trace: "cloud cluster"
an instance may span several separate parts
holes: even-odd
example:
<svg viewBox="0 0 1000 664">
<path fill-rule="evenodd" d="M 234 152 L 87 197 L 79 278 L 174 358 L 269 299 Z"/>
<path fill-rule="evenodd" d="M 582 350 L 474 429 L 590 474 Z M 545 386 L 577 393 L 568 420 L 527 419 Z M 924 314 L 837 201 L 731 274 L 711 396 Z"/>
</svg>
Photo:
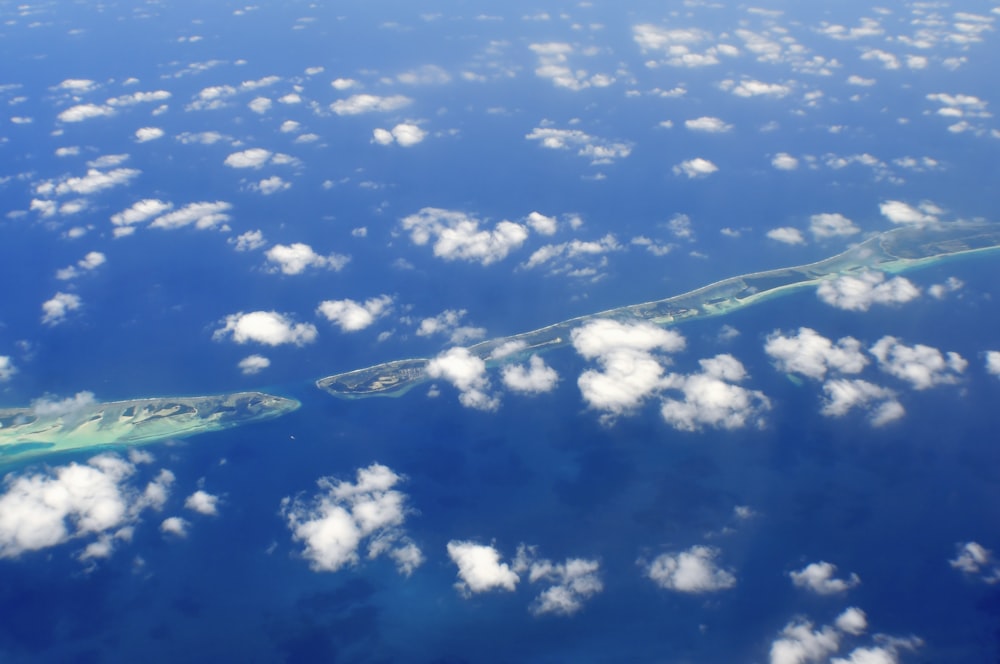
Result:
<svg viewBox="0 0 1000 664">
<path fill-rule="evenodd" d="M 551 80 L 556 87 L 577 91 L 593 87 L 600 88 L 607 87 L 613 84 L 615 80 L 613 76 L 606 74 L 591 74 L 584 68 L 569 66 L 569 57 L 574 51 L 573 45 L 563 42 L 531 43 L 529 47 L 538 57 L 539 63 L 534 72 L 537 76 Z"/>
<path fill-rule="evenodd" d="M 706 177 L 718 171 L 718 167 L 712 162 L 706 159 L 700 157 L 684 161 L 674 166 L 673 171 L 675 175 L 684 175 L 692 179 Z"/>
<path fill-rule="evenodd" d="M 96 168 L 90 168 L 84 176 L 63 178 L 59 181 L 45 181 L 35 186 L 35 193 L 40 196 L 65 195 L 70 194 L 89 195 L 115 187 L 127 184 L 141 173 L 138 169 L 118 168 L 107 171 L 103 171 Z"/>
<path fill-rule="evenodd" d="M 160 510 L 164 504 L 175 476 L 167 470 L 163 470 L 142 489 L 135 485 L 136 464 L 113 454 L 103 454 L 91 458 L 84 464 L 72 463 L 38 472 L 19 475 L 9 474 L 4 480 L 4 491 L 0 498 L 0 558 L 15 558 L 29 552 L 45 549 L 78 539 L 93 538 L 78 556 L 82 560 L 110 556 L 117 542 L 130 539 L 134 526 L 145 509 Z"/>
<path fill-rule="evenodd" d="M 529 140 L 538 141 L 543 148 L 562 150 L 576 148 L 577 155 L 589 159 L 592 165 L 610 164 L 615 161 L 629 156 L 632 149 L 632 144 L 627 142 L 609 140 L 593 136 L 576 129 L 560 129 L 544 126 L 535 128 L 524 137 Z"/>
<path fill-rule="evenodd" d="M 519 575 L 513 570 L 510 564 L 501 562 L 501 553 L 492 546 L 479 544 L 469 541 L 452 540 L 447 543 L 447 552 L 452 561 L 458 568 L 458 581 L 454 586 L 465 598 L 477 593 L 495 590 L 514 591 L 520 579 Z"/>
<path fill-rule="evenodd" d="M 281 505 L 281 513 L 285 518 L 294 540 L 304 545 L 303 555 L 315 571 L 335 572 L 347 565 L 356 565 L 360 559 L 359 552 L 366 545 L 368 559 L 386 555 L 393 559 L 400 573 L 408 576 L 425 561 L 421 550 L 406 534 L 403 528 L 409 510 L 406 506 L 407 496 L 394 487 L 405 479 L 384 465 L 374 463 L 357 471 L 354 483 L 325 476 L 317 481 L 320 491 L 309 499 L 285 497 Z"/>
<path fill-rule="evenodd" d="M 459 402 L 466 407 L 486 411 L 496 411 L 500 404 L 499 397 L 491 393 L 491 385 L 488 377 L 485 361 L 471 353 L 466 347 L 453 347 L 431 359 L 426 368 L 427 375 L 433 379 L 444 379 L 460 391 Z"/>
<path fill-rule="evenodd" d="M 841 275 L 833 279 L 824 281 L 817 287 L 817 294 L 821 301 L 840 309 L 855 311 L 866 311 L 873 305 L 890 305 L 906 303 L 920 296 L 920 289 L 907 279 L 899 276 L 886 280 L 885 274 L 879 271 L 867 270 L 856 275 Z"/>
<path fill-rule="evenodd" d="M 380 145 L 390 145 L 395 143 L 403 147 L 411 147 L 420 143 L 426 138 L 427 132 L 414 123 L 401 123 L 396 125 L 390 130 L 379 128 L 373 129 L 373 136 L 372 141 Z"/>
<path fill-rule="evenodd" d="M 763 426 L 763 412 L 770 409 L 770 401 L 761 391 L 748 389 L 736 384 L 749 377 L 743 365 L 733 355 L 721 354 L 712 358 L 699 360 L 702 371 L 691 374 L 670 374 L 663 379 L 664 389 L 681 391 L 683 399 L 664 398 L 661 407 L 661 414 L 667 423 L 680 430 L 697 431 L 704 426 L 726 429 L 737 429 L 750 425 Z"/>
<path fill-rule="evenodd" d="M 942 211 L 939 207 L 928 201 L 924 201 L 915 207 L 903 202 L 894 200 L 889 200 L 880 204 L 880 212 L 890 221 L 895 224 L 906 225 L 923 225 L 937 222 Z"/>
<path fill-rule="evenodd" d="M 402 95 L 394 95 L 385 97 L 369 94 L 356 94 L 344 99 L 337 100 L 330 105 L 330 110 L 338 115 L 345 116 L 356 115 L 374 112 L 389 112 L 399 110 L 411 104 L 413 99 Z"/>
<path fill-rule="evenodd" d="M 850 219 L 838 213 L 821 213 L 810 216 L 810 231 L 816 239 L 823 239 L 834 237 L 851 236 L 861 231 Z"/>
<path fill-rule="evenodd" d="M 862 636 L 868 629 L 868 620 L 864 611 L 856 607 L 849 607 L 836 617 L 833 624 L 816 628 L 812 622 L 803 618 L 798 618 L 787 624 L 771 645 L 769 657 L 770 664 L 807 664 L 817 662 L 828 662 L 832 664 L 896 664 L 899 660 L 900 652 L 904 650 L 914 650 L 923 644 L 918 637 L 894 637 L 882 634 L 872 635 L 876 645 L 855 647 L 846 657 L 833 657 L 841 648 L 846 638 Z"/>
<path fill-rule="evenodd" d="M 0 382 L 5 382 L 10 380 L 18 371 L 12 360 L 9 356 L 0 356 Z"/>
<path fill-rule="evenodd" d="M 624 249 L 614 235 L 609 233 L 597 240 L 589 241 L 576 239 L 563 243 L 543 245 L 533 252 L 527 261 L 521 264 L 524 269 L 531 269 L 544 265 L 548 266 L 550 274 L 565 274 L 569 276 L 582 278 L 595 277 L 599 274 L 598 269 L 607 266 L 607 254 Z"/>
<path fill-rule="evenodd" d="M 658 556 L 646 566 L 645 574 L 661 588 L 683 593 L 698 594 L 728 590 L 736 585 L 737 580 L 732 571 L 719 567 L 715 561 L 721 553 L 717 548 L 700 545 L 696 545 L 685 551 L 665 553 Z"/>
<path fill-rule="evenodd" d="M 507 388 L 515 392 L 530 394 L 537 394 L 552 391 L 558 382 L 559 378 L 558 374 L 553 368 L 549 367 L 539 355 L 532 355 L 527 366 L 514 364 L 504 366 L 501 373 L 502 381 Z"/>
<path fill-rule="evenodd" d="M 908 383 L 917 390 L 927 389 L 936 385 L 956 383 L 969 363 L 957 353 L 951 352 L 943 354 L 938 349 L 921 344 L 907 346 L 894 336 L 885 336 L 878 340 L 870 349 L 870 353 L 877 358 L 881 370 Z"/>
<path fill-rule="evenodd" d="M 842 593 L 860 584 L 860 577 L 853 573 L 846 579 L 835 578 L 837 566 L 830 563 L 821 561 L 816 563 L 811 563 L 801 570 L 789 572 L 789 576 L 796 587 L 807 589 L 821 595 L 829 595 Z"/>
<path fill-rule="evenodd" d="M 75 264 L 57 271 L 56 278 L 60 280 L 71 280 L 79 277 L 82 273 L 89 272 L 98 268 L 106 262 L 106 256 L 101 252 L 91 251 Z"/>
<path fill-rule="evenodd" d="M 115 114 L 115 109 L 110 106 L 88 103 L 73 106 L 64 110 L 57 115 L 57 119 L 61 122 L 68 123 L 76 123 L 98 117 L 107 117 Z"/>
<path fill-rule="evenodd" d="M 425 336 L 444 335 L 449 337 L 449 344 L 460 344 L 479 339 L 485 336 L 486 332 L 485 328 L 459 324 L 468 311 L 463 310 L 445 310 L 436 316 L 425 318 L 421 320 L 416 331 L 417 336 Z"/>
<path fill-rule="evenodd" d="M 265 254 L 267 261 L 273 265 L 275 270 L 287 275 L 299 275 L 309 268 L 315 268 L 339 271 L 345 267 L 350 260 L 348 256 L 334 253 L 327 256 L 318 255 L 309 245 L 302 243 L 294 243 L 290 245 L 276 245 L 269 249 Z"/>
<path fill-rule="evenodd" d="M 161 138 L 166 134 L 162 129 L 155 127 L 143 127 L 136 130 L 135 134 L 136 142 L 143 143 Z"/>
<path fill-rule="evenodd" d="M 704 30 L 693 28 L 665 28 L 650 24 L 638 24 L 632 27 L 633 38 L 643 53 L 654 52 L 662 53 L 662 58 L 657 61 L 648 61 L 646 66 L 656 66 L 665 65 L 673 67 L 694 68 L 715 65 L 721 63 L 720 56 L 734 56 L 739 54 L 739 49 L 729 44 L 721 43 L 715 44 L 713 36 Z"/>
<path fill-rule="evenodd" d="M 778 331 L 772 332 L 767 338 L 764 349 L 773 360 L 779 371 L 800 374 L 818 380 L 825 378 L 828 371 L 853 374 L 860 373 L 869 362 L 861 349 L 861 342 L 852 337 L 845 337 L 835 342 L 822 336 L 813 329 L 802 327 L 793 335 L 786 335 Z"/>
<path fill-rule="evenodd" d="M 994 584 L 1000 581 L 1000 567 L 994 561 L 993 552 L 974 541 L 970 541 L 957 545 L 957 553 L 954 559 L 948 560 L 951 566 L 969 577 L 976 578 L 988 584 Z"/>
<path fill-rule="evenodd" d="M 394 298 L 387 295 L 380 295 L 360 303 L 350 299 L 336 300 L 327 300 L 320 303 L 316 312 L 322 315 L 330 322 L 336 325 L 344 332 L 352 332 L 361 330 L 370 326 L 379 318 L 389 313 Z"/>
<path fill-rule="evenodd" d="M 69 312 L 77 310 L 82 306 L 82 299 L 78 295 L 71 293 L 57 292 L 52 298 L 44 302 L 41 307 L 43 312 L 41 320 L 44 325 L 54 326 L 60 324 L 64 321 Z"/>
<path fill-rule="evenodd" d="M 822 415 L 839 417 L 858 407 L 868 411 L 870 420 L 873 426 L 881 426 L 901 418 L 906 412 L 899 400 L 895 391 L 861 379 L 846 379 L 840 378 L 827 381 L 823 386 L 826 397 L 821 410 Z"/>
<path fill-rule="evenodd" d="M 197 229 L 201 230 L 218 227 L 231 219 L 227 212 L 233 207 L 230 203 L 222 201 L 206 202 L 192 203 L 157 217 L 150 223 L 149 227 L 170 230 L 186 227 L 193 224 Z"/>
<path fill-rule="evenodd" d="M 220 340 L 230 337 L 238 344 L 253 342 L 271 346 L 290 344 L 301 346 L 315 340 L 317 331 L 314 325 L 307 323 L 296 323 L 287 316 L 274 311 L 256 311 L 247 313 L 240 312 L 226 317 L 224 326 L 213 333 L 213 340 Z"/>
<path fill-rule="evenodd" d="M 498 222 L 492 230 L 481 229 L 479 220 L 463 212 L 430 207 L 426 207 L 416 213 L 403 218 L 400 223 L 403 230 L 408 231 L 413 244 L 423 246 L 433 241 L 434 255 L 445 260 L 463 260 L 487 265 L 503 259 L 512 251 L 520 247 L 528 237 L 528 230 L 524 225 L 506 220 Z"/>
</svg>

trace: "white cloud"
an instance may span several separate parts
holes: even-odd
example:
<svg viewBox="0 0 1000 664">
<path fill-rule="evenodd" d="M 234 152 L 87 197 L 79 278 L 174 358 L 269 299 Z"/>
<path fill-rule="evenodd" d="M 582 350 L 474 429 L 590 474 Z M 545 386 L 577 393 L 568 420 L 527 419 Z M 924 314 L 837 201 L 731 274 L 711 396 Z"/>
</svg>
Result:
<svg viewBox="0 0 1000 664">
<path fill-rule="evenodd" d="M 529 140 L 539 141 L 542 147 L 550 149 L 564 149 L 577 148 L 577 155 L 590 159 L 591 165 L 609 164 L 618 159 L 628 157 L 632 149 L 632 144 L 620 141 L 613 141 L 589 135 L 582 131 L 574 129 L 570 130 L 550 127 L 537 127 L 524 137 Z"/>
<path fill-rule="evenodd" d="M 860 584 L 860 579 L 857 574 L 852 574 L 846 579 L 834 578 L 837 566 L 824 561 L 812 563 L 801 570 L 789 572 L 789 575 L 794 585 L 822 595 L 828 595 L 842 593 Z"/>
<path fill-rule="evenodd" d="M 848 236 L 858 233 L 860 230 L 851 220 L 838 213 L 821 213 L 810 216 L 810 231 L 816 239 L 821 239 L 833 237 Z"/>
<path fill-rule="evenodd" d="M 487 368 L 484 360 L 471 354 L 465 347 L 453 347 L 430 360 L 426 368 L 427 375 L 433 379 L 441 378 L 449 382 L 460 391 L 459 400 L 464 407 L 493 412 L 499 408 L 500 402 L 498 397 L 490 393 L 491 385 L 486 373 Z"/>
<path fill-rule="evenodd" d="M 1000 581 L 1000 568 L 995 564 L 993 552 L 974 541 L 970 541 L 957 545 L 957 556 L 953 559 L 949 560 L 949 564 L 956 569 L 971 577 L 977 577 L 985 583 L 994 584 Z"/>
<path fill-rule="evenodd" d="M 896 394 L 893 390 L 859 379 L 832 379 L 823 384 L 823 389 L 826 394 L 826 399 L 820 412 L 827 416 L 842 416 L 851 410 L 859 407 L 868 411 L 871 423 L 875 426 L 880 426 L 899 419 L 905 414 L 905 410 L 896 398 Z"/>
<path fill-rule="evenodd" d="M 140 223 L 150 218 L 160 214 L 172 208 L 172 204 L 158 199 L 144 199 L 137 202 L 127 209 L 121 212 L 112 215 L 110 219 L 113 225 L 118 226 L 126 226 Z"/>
<path fill-rule="evenodd" d="M 198 202 L 189 204 L 181 208 L 158 217 L 150 223 L 150 228 L 160 228 L 170 230 L 187 226 L 193 224 L 199 229 L 206 229 L 214 227 L 229 220 L 230 216 L 226 212 L 233 206 L 229 203 L 221 201 L 213 202 Z"/>
<path fill-rule="evenodd" d="M 285 315 L 272 311 L 254 311 L 256 312 L 231 314 L 225 320 L 225 325 L 213 333 L 213 340 L 220 340 L 230 336 L 237 344 L 244 344 L 251 341 L 271 346 L 286 344 L 294 344 L 300 346 L 315 340 L 317 333 L 316 327 L 308 323 L 295 323 Z"/>
<path fill-rule="evenodd" d="M 85 176 L 65 178 L 57 183 L 50 181 L 43 182 L 35 187 L 35 192 L 40 196 L 59 195 L 73 194 L 88 195 L 121 185 L 127 184 L 142 172 L 136 169 L 120 168 L 109 171 L 102 171 L 95 168 L 90 168 Z"/>
<path fill-rule="evenodd" d="M 183 538 L 187 536 L 187 530 L 190 524 L 185 519 L 175 516 L 164 519 L 161 523 L 160 530 L 165 534 Z"/>
<path fill-rule="evenodd" d="M 208 493 L 199 489 L 185 499 L 184 505 L 186 508 L 204 515 L 217 515 L 218 511 L 219 497 Z"/>
<path fill-rule="evenodd" d="M 76 264 L 57 271 L 56 278 L 62 280 L 70 280 L 76 278 L 81 274 L 80 270 L 87 271 L 91 271 L 101 266 L 106 262 L 106 255 L 98 251 L 87 252 L 83 259 L 79 260 Z"/>
<path fill-rule="evenodd" d="M 799 620 L 786 625 L 780 634 L 780 638 L 772 642 L 770 653 L 770 664 L 806 664 L 812 662 L 823 662 L 832 654 L 839 650 L 841 635 L 833 627 L 825 626 L 819 630 L 814 630 L 812 622 Z"/>
<path fill-rule="evenodd" d="M 360 83 L 354 79 L 346 78 L 338 78 L 331 82 L 332 87 L 337 90 L 344 90 L 359 87 Z"/>
<path fill-rule="evenodd" d="M 898 276 L 886 281 L 884 272 L 867 270 L 857 275 L 842 275 L 830 280 L 824 281 L 817 287 L 817 296 L 825 303 L 840 309 L 855 311 L 867 311 L 873 304 L 886 305 L 903 304 L 920 296 L 920 290 L 906 278 Z"/>
<path fill-rule="evenodd" d="M 272 86 L 281 81 L 280 77 L 273 75 L 269 75 L 256 80 L 251 80 L 243 81 L 240 86 L 241 90 L 250 91 Z"/>
<path fill-rule="evenodd" d="M 382 145 L 389 145 L 393 144 L 395 140 L 391 132 L 383 128 L 375 128 L 373 131 L 372 141 L 377 144 Z"/>
<path fill-rule="evenodd" d="M 733 127 L 717 117 L 704 116 L 698 118 L 685 121 L 685 126 L 688 130 L 709 133 L 724 133 L 730 131 Z"/>
<path fill-rule="evenodd" d="M 529 547 L 522 544 L 519 548 L 513 564 L 513 571 L 518 574 L 528 573 L 528 580 L 532 583 L 544 582 L 552 584 L 539 594 L 531 605 L 530 610 L 534 615 L 554 614 L 559 615 L 571 615 L 583 608 L 584 601 L 604 590 L 599 574 L 600 566 L 599 561 L 576 558 L 571 558 L 562 563 L 554 563 L 550 560 L 538 558 L 535 547 Z"/>
<path fill-rule="evenodd" d="M 520 247 L 528 237 L 528 230 L 524 225 L 505 220 L 498 222 L 492 230 L 480 229 L 480 221 L 464 212 L 426 207 L 416 213 L 403 218 L 401 222 L 402 229 L 409 231 L 412 242 L 422 247 L 433 239 L 434 255 L 447 260 L 457 259 L 480 262 L 484 266 L 503 259 L 512 251 Z"/>
<path fill-rule="evenodd" d="M 350 97 L 333 102 L 329 109 L 338 115 L 355 115 L 372 112 L 389 112 L 399 110 L 411 104 L 413 99 L 402 95 L 396 95 L 384 97 L 370 94 L 357 94 Z"/>
<path fill-rule="evenodd" d="M 273 104 L 272 100 L 266 97 L 256 97 L 248 103 L 248 108 L 252 111 L 258 114 L 264 114 L 271 108 Z"/>
<path fill-rule="evenodd" d="M 835 625 L 840 631 L 857 636 L 863 634 L 868 628 L 868 624 L 867 617 L 864 611 L 856 607 L 849 607 L 842 612 L 835 620 Z"/>
<path fill-rule="evenodd" d="M 784 244 L 794 245 L 805 244 L 806 241 L 801 231 L 792 227 L 779 227 L 767 231 L 766 236 L 771 239 Z"/>
<path fill-rule="evenodd" d="M 625 414 L 633 410 L 662 387 L 663 368 L 660 362 L 665 360 L 653 355 L 654 351 L 675 352 L 684 348 L 685 340 L 679 333 L 642 322 L 628 324 L 606 319 L 597 319 L 573 330 L 570 334 L 574 348 L 584 358 L 598 361 L 601 370 L 587 370 L 579 376 L 577 383 L 589 407 L 603 412 L 606 419 Z"/>
<path fill-rule="evenodd" d="M 287 190 L 291 187 L 291 183 L 284 180 L 278 176 L 271 176 L 271 177 L 263 179 L 256 183 L 250 183 L 250 188 L 264 195 L 270 195 L 278 192 Z"/>
<path fill-rule="evenodd" d="M 464 310 L 446 310 L 436 316 L 422 319 L 416 331 L 417 336 L 449 335 L 451 344 L 461 344 L 473 340 L 482 338 L 486 332 L 484 328 L 460 325 L 461 320 L 468 311 Z"/>
<path fill-rule="evenodd" d="M 502 371 L 502 380 L 505 386 L 513 391 L 522 393 L 535 394 L 548 392 L 554 389 L 559 379 L 557 372 L 546 364 L 540 356 L 532 354 L 528 366 L 520 365 L 506 365 Z"/>
<path fill-rule="evenodd" d="M 400 74 L 396 77 L 399 82 L 409 85 L 440 85 L 450 82 L 451 77 L 445 70 L 438 66 L 434 65 L 424 65 Z"/>
<path fill-rule="evenodd" d="M 88 79 L 65 79 L 55 87 L 56 88 L 69 91 L 75 94 L 84 94 L 98 88 L 99 86 L 95 81 Z"/>
<path fill-rule="evenodd" d="M 183 144 L 189 144 L 196 143 L 204 145 L 211 145 L 224 140 L 232 140 L 219 132 L 211 131 L 197 133 L 185 132 L 178 135 L 176 139 Z"/>
<path fill-rule="evenodd" d="M 870 349 L 870 353 L 877 358 L 880 369 L 912 385 L 915 389 L 922 390 L 936 385 L 956 383 L 969 363 L 957 353 L 951 351 L 943 355 L 939 349 L 920 344 L 907 346 L 894 336 L 883 336 Z"/>
<path fill-rule="evenodd" d="M 720 88 L 735 95 L 746 98 L 760 96 L 765 96 L 779 98 L 786 96 L 791 92 L 790 86 L 774 83 L 765 83 L 757 80 L 749 79 L 745 79 L 737 83 L 730 79 L 724 81 L 720 84 Z"/>
<path fill-rule="evenodd" d="M 320 492 L 307 501 L 286 497 L 282 502 L 281 510 L 295 541 L 304 543 L 303 557 L 309 560 L 312 570 L 334 572 L 348 565 L 356 565 L 359 560 L 359 550 L 367 543 L 367 558 L 372 559 L 384 554 L 393 559 L 400 573 L 409 576 L 423 561 L 423 554 L 402 529 L 409 510 L 406 506 L 407 496 L 395 488 L 404 478 L 382 464 L 374 463 L 357 471 L 355 484 L 325 476 L 317 482 Z"/>
<path fill-rule="evenodd" d="M 74 123 L 97 117 L 107 117 L 115 114 L 115 110 L 110 106 L 105 106 L 88 103 L 70 107 L 58 114 L 57 119 L 62 122 Z"/>
<path fill-rule="evenodd" d="M 137 142 L 142 143 L 158 139 L 164 136 L 165 132 L 161 129 L 156 127 L 144 127 L 136 130 L 135 135 Z"/>
<path fill-rule="evenodd" d="M 266 241 L 261 230 L 247 231 L 234 238 L 230 238 L 227 242 L 234 245 L 234 249 L 239 252 L 253 251 L 266 245 Z"/>
<path fill-rule="evenodd" d="M 580 269 L 574 269 L 577 260 L 582 259 L 598 260 L 598 265 L 603 266 L 607 259 L 605 254 L 621 250 L 622 248 L 615 236 L 610 233 L 596 241 L 584 241 L 576 239 L 564 243 L 544 245 L 533 252 L 527 261 L 521 265 L 528 270 L 541 265 L 556 263 L 551 272 L 556 273 L 580 274 Z"/>
<path fill-rule="evenodd" d="M 713 36 L 708 32 L 694 28 L 679 28 L 669 29 L 650 24 L 633 25 L 633 38 L 644 54 L 653 51 L 662 53 L 663 60 L 646 62 L 647 67 L 666 65 L 674 67 L 694 68 L 715 65 L 721 63 L 720 56 L 738 56 L 739 50 L 729 44 L 715 44 Z"/>
<path fill-rule="evenodd" d="M 794 336 L 786 336 L 778 331 L 772 332 L 767 338 L 764 350 L 775 362 L 776 369 L 783 372 L 798 373 L 814 379 L 824 379 L 828 370 L 854 374 L 861 372 L 869 362 L 861 349 L 861 342 L 852 337 L 843 337 L 835 343 L 809 328 L 801 327 Z"/>
<path fill-rule="evenodd" d="M 128 106 L 136 105 L 140 103 L 149 103 L 168 100 L 172 95 L 167 90 L 158 90 L 156 91 L 146 92 L 142 91 L 130 94 L 108 99 L 107 104 L 113 107 Z"/>
<path fill-rule="evenodd" d="M 57 325 L 63 322 L 69 312 L 77 310 L 82 306 L 82 300 L 78 295 L 69 293 L 57 292 L 53 297 L 42 304 L 43 315 L 41 320 L 43 324 L 52 326 Z"/>
<path fill-rule="evenodd" d="M 848 77 L 847 82 L 850 85 L 865 87 L 869 87 L 875 84 L 877 80 L 870 78 L 866 78 L 856 75 L 852 75 Z"/>
<path fill-rule="evenodd" d="M 880 204 L 880 212 L 894 224 L 914 224 L 918 225 L 936 222 L 940 209 L 932 203 L 923 202 L 917 208 L 900 201 L 890 200 Z"/>
<path fill-rule="evenodd" d="M 294 243 L 290 245 L 276 245 L 267 251 L 265 255 L 269 263 L 275 264 L 276 268 L 286 275 L 295 275 L 303 273 L 306 269 L 312 267 L 339 271 L 345 267 L 350 260 L 348 256 L 333 253 L 327 256 L 322 256 L 316 253 L 309 245 L 302 243 Z"/>
<path fill-rule="evenodd" d="M 318 307 L 317 312 L 324 316 L 328 321 L 338 326 L 343 332 L 352 332 L 361 330 L 370 326 L 379 318 L 389 313 L 394 298 L 387 295 L 367 299 L 363 304 L 350 299 L 322 301 Z"/>
<path fill-rule="evenodd" d="M 410 123 L 399 123 L 390 130 L 378 128 L 373 130 L 373 141 L 381 145 L 389 145 L 395 142 L 403 147 L 409 147 L 421 143 L 427 135 L 427 132 L 420 128 L 418 125 Z"/>
<path fill-rule="evenodd" d="M 936 299 L 944 299 L 948 293 L 956 292 L 965 286 L 964 282 L 953 276 L 947 278 L 943 284 L 934 284 L 928 287 L 927 293 Z"/>
<path fill-rule="evenodd" d="M 455 584 L 456 589 L 465 597 L 491 590 L 498 590 L 514 591 L 520 579 L 508 563 L 502 563 L 500 553 L 494 547 L 467 541 L 452 540 L 447 543 L 447 550 L 452 562 L 457 565 L 459 581 Z"/>
<path fill-rule="evenodd" d="M 8 381 L 16 374 L 18 370 L 9 356 L 0 356 L 0 382 Z"/>
<path fill-rule="evenodd" d="M 698 594 L 721 591 L 734 587 L 737 582 L 734 572 L 719 567 L 715 562 L 721 552 L 716 548 L 698 545 L 685 551 L 661 554 L 654 559 L 646 569 L 646 575 L 662 588 L 685 593 Z"/>
<path fill-rule="evenodd" d="M 736 358 L 728 354 L 720 354 L 713 358 L 700 360 L 701 372 L 688 375 L 670 374 L 663 379 L 663 388 L 682 391 L 683 400 L 665 399 L 661 407 L 661 414 L 668 423 L 678 429 L 686 431 L 697 431 L 703 426 L 727 429 L 743 428 L 748 425 L 763 426 L 762 412 L 770 409 L 770 402 L 762 392 L 747 389 L 735 384 L 748 377 L 745 368 Z"/>
<path fill-rule="evenodd" d="M 1000 351 L 991 351 L 993 350 L 985 352 L 985 367 L 989 374 L 1000 377 Z"/>
<path fill-rule="evenodd" d="M 553 217 L 546 216 L 536 211 L 532 211 L 525 220 L 530 227 L 537 233 L 541 235 L 551 236 L 557 231 L 558 225 L 557 220 Z"/>
<path fill-rule="evenodd" d="M 259 373 L 270 366 L 271 362 L 268 358 L 258 354 L 254 354 L 244 358 L 238 363 L 238 367 L 244 375 L 255 375 Z"/>
<path fill-rule="evenodd" d="M 90 458 L 85 464 L 72 463 L 35 473 L 20 474 L 10 473 L 4 480 L 4 492 L 0 497 L 0 558 L 15 558 L 27 553 L 59 545 L 71 540 L 92 537 L 99 538 L 80 554 L 81 560 L 111 555 L 114 539 L 127 539 L 142 512 L 148 508 L 159 509 L 173 478 L 172 472 L 164 470 L 142 490 L 131 482 L 136 470 L 136 465 L 110 453 Z"/>
<path fill-rule="evenodd" d="M 673 171 L 675 175 L 685 175 L 689 178 L 694 178 L 705 177 L 719 170 L 717 166 L 712 162 L 701 157 L 681 162 L 673 167 Z"/>
<path fill-rule="evenodd" d="M 260 168 L 270 160 L 272 156 L 272 152 L 262 148 L 251 148 L 246 150 L 233 153 L 227 156 L 224 162 L 224 164 L 233 168 Z"/>
<path fill-rule="evenodd" d="M 898 57 L 893 54 L 879 49 L 869 48 L 863 50 L 861 60 L 874 60 L 880 62 L 885 69 L 890 70 L 895 70 L 900 68 L 900 63 Z"/>
<path fill-rule="evenodd" d="M 771 164 L 775 169 L 788 171 L 795 170 L 798 168 L 799 162 L 797 158 L 787 153 L 782 152 L 775 155 L 772 159 Z"/>
</svg>

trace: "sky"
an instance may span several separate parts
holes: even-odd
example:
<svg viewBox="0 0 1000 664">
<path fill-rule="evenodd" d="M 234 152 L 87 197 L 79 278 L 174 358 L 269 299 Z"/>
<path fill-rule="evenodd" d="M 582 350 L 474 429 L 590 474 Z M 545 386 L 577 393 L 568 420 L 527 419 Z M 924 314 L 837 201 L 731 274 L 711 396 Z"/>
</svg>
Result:
<svg viewBox="0 0 1000 664">
<path fill-rule="evenodd" d="M 739 662 L 802 663 L 982 662 L 999 657 L 996 408 L 1000 392 L 996 251 L 937 261 L 896 275 L 866 268 L 721 316 L 665 327 L 638 320 L 588 319 L 551 351 L 478 357 L 469 346 L 617 307 L 666 298 L 733 276 L 822 260 L 884 231 L 995 220 L 999 127 L 993 117 L 999 4 L 983 1 L 871 3 L 595 2 L 213 3 L 0 3 L 0 405 L 72 423 L 103 401 L 261 390 L 303 402 L 295 413 L 228 431 L 0 463 L 0 659 L 7 661 L 200 661 Z M 404 358 L 428 358 L 427 381 L 394 398 L 339 400 L 314 388 L 321 377 Z"/>
</svg>

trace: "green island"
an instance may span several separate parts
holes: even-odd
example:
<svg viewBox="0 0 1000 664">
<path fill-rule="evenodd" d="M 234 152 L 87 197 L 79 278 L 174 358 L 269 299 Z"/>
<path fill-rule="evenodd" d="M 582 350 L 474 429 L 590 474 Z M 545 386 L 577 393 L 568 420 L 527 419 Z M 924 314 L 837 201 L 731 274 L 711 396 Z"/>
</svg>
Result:
<svg viewBox="0 0 1000 664">
<path fill-rule="evenodd" d="M 894 274 L 952 258 L 1000 249 L 1000 224 L 981 221 L 957 221 L 900 227 L 871 237 L 839 254 L 814 263 L 735 276 L 683 294 L 660 300 L 630 305 L 574 318 L 532 331 L 484 341 L 471 346 L 467 350 L 490 365 L 521 359 L 528 355 L 565 345 L 569 342 L 571 330 L 593 319 L 611 319 L 623 321 L 646 321 L 663 326 L 711 316 L 717 316 L 839 277 L 874 270 Z M 430 359 L 415 358 L 388 362 L 319 379 L 316 386 L 337 398 L 354 399 L 381 396 L 395 397 L 427 380 L 426 367 Z"/>
<path fill-rule="evenodd" d="M 36 407 L 0 409 L 0 466 L 30 458 L 72 450 L 105 446 L 131 446 L 230 428 L 262 420 L 275 418 L 299 408 L 301 404 L 296 400 L 255 392 L 241 392 L 212 396 L 153 398 L 97 403 L 85 403 L 79 408 L 54 410 Z"/>
</svg>

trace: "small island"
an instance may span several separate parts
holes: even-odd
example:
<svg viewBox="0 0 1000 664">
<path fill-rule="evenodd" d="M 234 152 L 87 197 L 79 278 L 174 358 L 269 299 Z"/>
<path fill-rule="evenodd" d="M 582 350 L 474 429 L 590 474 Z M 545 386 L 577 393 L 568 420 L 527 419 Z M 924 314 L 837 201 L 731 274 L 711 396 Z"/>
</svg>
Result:
<svg viewBox="0 0 1000 664">
<path fill-rule="evenodd" d="M 153 398 L 97 403 L 59 413 L 49 413 L 29 407 L 0 409 L 0 466 L 38 456 L 72 450 L 115 445 L 138 445 L 236 427 L 253 422 L 275 418 L 298 409 L 301 405 L 297 400 L 256 392 L 241 392 L 212 396 Z"/>
</svg>

